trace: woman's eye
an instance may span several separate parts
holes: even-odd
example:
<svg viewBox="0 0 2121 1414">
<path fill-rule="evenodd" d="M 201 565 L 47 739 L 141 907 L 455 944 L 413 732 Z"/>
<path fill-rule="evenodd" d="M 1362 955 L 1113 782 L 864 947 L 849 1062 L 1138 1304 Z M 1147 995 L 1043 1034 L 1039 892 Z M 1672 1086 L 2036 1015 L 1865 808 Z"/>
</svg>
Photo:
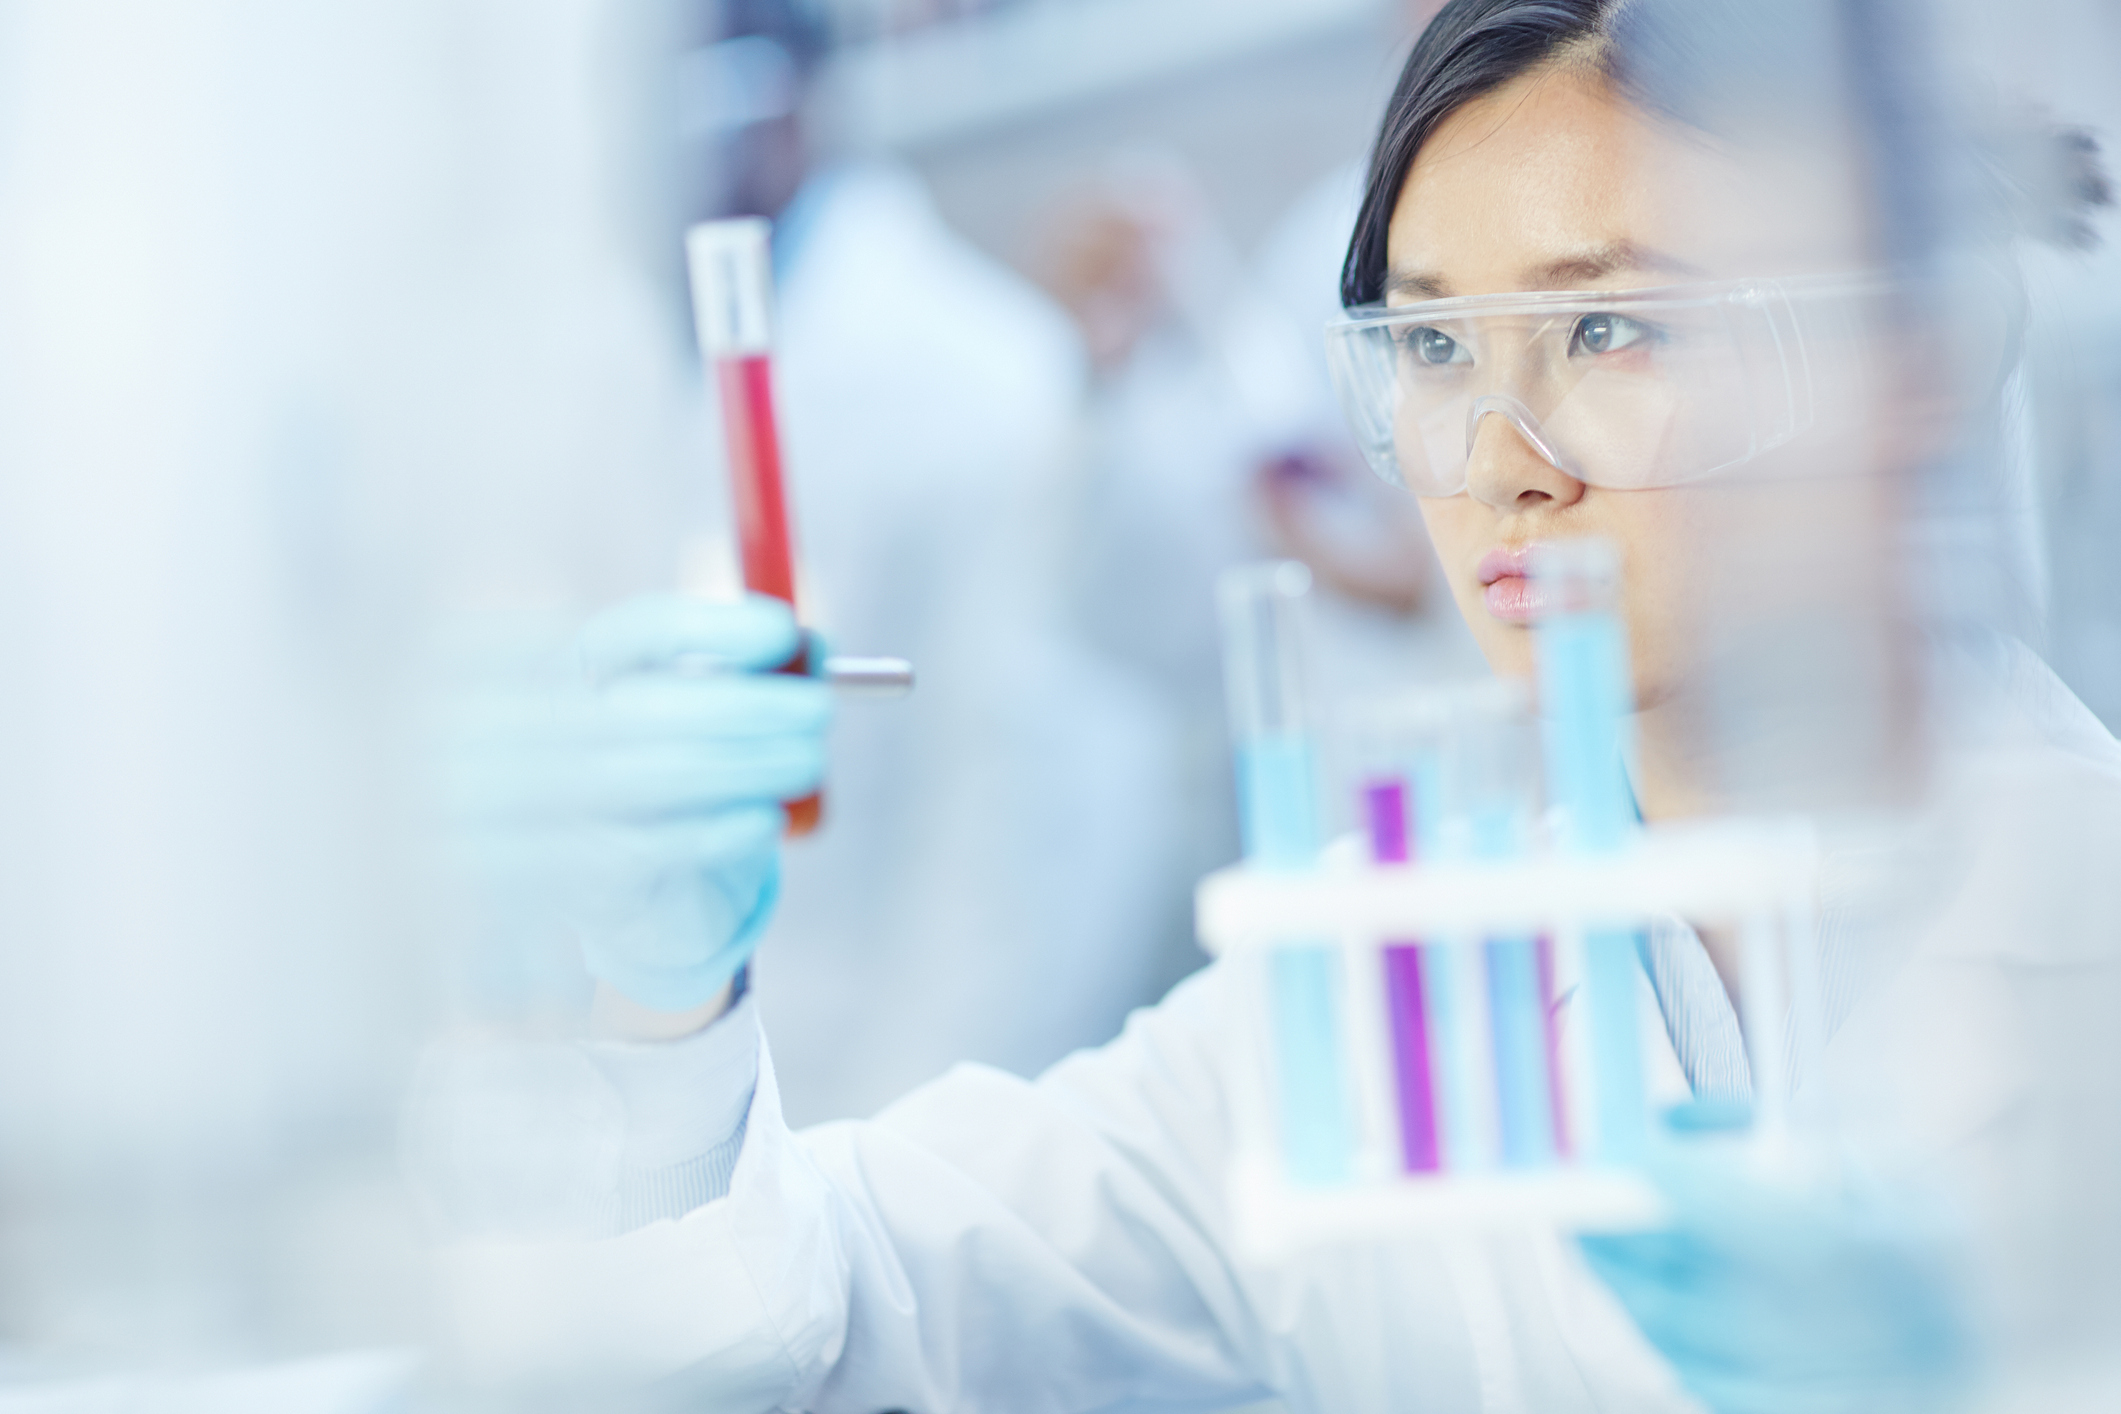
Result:
<svg viewBox="0 0 2121 1414">
<path fill-rule="evenodd" d="M 1599 313 L 1584 316 L 1578 320 L 1574 332 L 1573 342 L 1578 350 L 1594 355 L 1609 353 L 1630 346 L 1645 337 L 1650 331 L 1639 322 L 1615 314 Z"/>
<path fill-rule="evenodd" d="M 1470 361 L 1459 343 L 1440 329 L 1424 326 L 1410 331 L 1408 339 L 1414 353 L 1425 364 L 1440 365 Z"/>
</svg>

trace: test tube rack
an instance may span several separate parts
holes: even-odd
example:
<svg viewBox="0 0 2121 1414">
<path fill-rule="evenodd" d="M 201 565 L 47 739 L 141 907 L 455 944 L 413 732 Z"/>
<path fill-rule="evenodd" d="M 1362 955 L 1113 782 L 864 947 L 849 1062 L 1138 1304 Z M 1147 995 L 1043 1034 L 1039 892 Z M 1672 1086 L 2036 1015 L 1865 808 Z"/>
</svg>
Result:
<svg viewBox="0 0 2121 1414">
<path fill-rule="evenodd" d="M 1239 1250 L 1264 1261 L 1323 1244 L 1524 1225 L 1622 1231 L 1658 1222 L 1663 1206 L 1640 1165 L 1650 1126 L 1639 1015 L 1656 1004 L 1634 961 L 1635 937 L 1661 913 L 1733 930 L 1742 945 L 1743 1021 L 1754 1085 L 1755 1119 L 1746 1142 L 1764 1149 L 1785 1145 L 1792 1053 L 1806 1053 L 1818 850 L 1805 821 L 1731 820 L 1643 829 L 1614 853 L 1378 864 L 1350 837 L 1298 870 L 1245 863 L 1209 875 L 1197 888 L 1197 927 L 1204 947 L 1232 970 L 1241 1013 L 1230 1034 L 1236 1155 L 1231 1174 L 1232 1218 Z M 1299 1007 L 1288 1006 L 1291 979 L 1309 979 Z M 1291 1032 L 1291 1012 L 1311 1014 Z"/>
</svg>

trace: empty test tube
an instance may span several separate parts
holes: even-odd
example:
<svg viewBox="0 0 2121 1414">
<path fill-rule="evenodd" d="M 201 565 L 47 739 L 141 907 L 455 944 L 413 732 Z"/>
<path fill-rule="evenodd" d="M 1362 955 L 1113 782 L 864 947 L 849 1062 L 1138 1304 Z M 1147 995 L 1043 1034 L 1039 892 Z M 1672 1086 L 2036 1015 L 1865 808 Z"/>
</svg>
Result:
<svg viewBox="0 0 2121 1414">
<path fill-rule="evenodd" d="M 1314 865 L 1321 843 L 1314 747 L 1304 696 L 1304 608 L 1311 582 L 1309 571 L 1297 562 L 1276 562 L 1227 570 L 1217 587 L 1223 627 L 1226 689 L 1235 752 L 1242 838 L 1247 862 L 1262 869 L 1303 869 Z M 1291 1179 L 1312 1185 L 1345 1182 L 1352 1176 L 1353 1126 L 1339 1038 L 1340 958 L 1325 944 L 1292 940 L 1271 950 L 1269 969 L 1281 1137 Z"/>
<path fill-rule="evenodd" d="M 1635 829 L 1636 816 L 1625 772 L 1627 721 L 1632 702 L 1628 645 L 1619 610 L 1619 558 L 1608 541 L 1582 540 L 1547 545 L 1534 552 L 1531 569 L 1549 607 L 1536 626 L 1538 668 L 1549 780 L 1562 816 L 1562 844 L 1575 851 L 1594 854 L 1618 850 Z M 1648 1122 L 1637 1022 L 1638 931 L 1617 925 L 1587 929 L 1584 938 L 1584 997 L 1590 1035 L 1598 1158 L 1617 1163 L 1640 1161 L 1647 1138 Z"/>
</svg>

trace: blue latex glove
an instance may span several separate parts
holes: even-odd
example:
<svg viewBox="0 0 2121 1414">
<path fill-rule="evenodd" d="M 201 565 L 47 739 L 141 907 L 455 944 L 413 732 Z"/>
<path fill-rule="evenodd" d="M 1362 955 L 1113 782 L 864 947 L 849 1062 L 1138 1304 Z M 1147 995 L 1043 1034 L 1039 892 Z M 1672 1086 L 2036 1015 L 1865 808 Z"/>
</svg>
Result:
<svg viewBox="0 0 2121 1414">
<path fill-rule="evenodd" d="M 832 707 L 823 681 L 769 672 L 795 655 L 801 634 L 784 604 L 758 595 L 733 605 L 659 594 L 631 600 L 593 619 L 562 654 L 543 656 L 539 672 L 513 672 L 504 691 L 488 690 L 453 752 L 454 800 L 474 832 L 488 877 L 500 880 L 515 913 L 558 924 L 576 935 L 588 971 L 643 1007 L 675 1012 L 705 1003 L 727 986 L 755 948 L 776 900 L 783 801 L 805 796 L 820 785 Z"/>
<path fill-rule="evenodd" d="M 1782 1187 L 1755 1176 L 1729 1147 L 1695 1139 L 1661 1144 L 1651 1170 L 1674 1212 L 1670 1229 L 1646 1234 L 1582 1237 L 1579 1243 L 1589 1262 L 1696 1396 L 1721 1414 L 1824 1414 L 1952 1408 L 1963 1398 L 1970 1364 L 1965 1324 L 1944 1244 L 1934 1230 L 1882 1199 Z M 1684 1106 L 1669 1118 L 1673 1129 L 1683 1132 L 1719 1128 L 1742 1118 L 1743 1106 Z"/>
</svg>

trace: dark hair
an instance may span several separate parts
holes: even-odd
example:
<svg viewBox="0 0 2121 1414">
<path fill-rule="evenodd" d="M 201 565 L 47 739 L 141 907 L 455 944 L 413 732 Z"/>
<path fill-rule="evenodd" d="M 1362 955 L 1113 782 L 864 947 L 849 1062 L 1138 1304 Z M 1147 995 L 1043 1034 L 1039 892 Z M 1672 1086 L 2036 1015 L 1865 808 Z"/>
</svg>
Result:
<svg viewBox="0 0 2121 1414">
<path fill-rule="evenodd" d="M 1621 0 L 1454 0 L 1437 14 L 1415 43 L 1392 94 L 1368 170 L 1365 191 L 1341 277 L 1342 302 L 1350 307 L 1382 298 L 1389 223 L 1401 189 L 1418 152 L 1442 121 L 1462 106 L 1576 49 L 1588 64 L 1602 62 L 1609 16 Z"/>
<path fill-rule="evenodd" d="M 1738 0 L 1451 0 L 1414 44 L 1389 102 L 1368 169 L 1365 191 L 1342 272 L 1341 297 L 1350 307 L 1383 297 L 1389 225 L 1402 188 L 1422 146 L 1453 111 L 1547 64 L 1578 63 L 1626 92 L 1633 101 L 1692 127 L 1757 129 L 1765 112 L 1777 126 L 1844 112 L 1855 117 L 1871 180 L 1878 185 L 1882 254 L 1899 268 L 1920 270 L 1957 237 L 2001 251 L 2018 235 L 2081 248 L 2095 243 L 2087 213 L 2112 199 L 2095 144 L 2084 132 L 2042 121 L 1969 134 L 1926 106 L 1927 88 L 1911 71 L 1918 29 L 1892 0 L 1815 0 L 1812 4 L 1766 5 Z"/>
<path fill-rule="evenodd" d="M 1374 303 L 1384 295 L 1391 216 L 1421 148 L 1453 111 L 1545 66 L 1580 65 L 1645 110 L 1698 131 L 1732 138 L 1831 143 L 1854 135 L 1854 156 L 1871 188 L 1875 256 L 1927 299 L 1910 300 L 1933 343 L 1964 345 L 1933 325 L 1976 311 L 1962 331 L 1985 339 L 1983 311 L 2000 311 L 2005 330 L 1992 355 L 1961 353 L 1962 373 L 1992 369 L 1986 386 L 1968 382 L 1956 439 L 1928 459 L 1909 506 L 1934 548 L 1938 604 L 1969 604 L 1975 548 L 1986 543 L 2011 627 L 2038 625 L 2032 596 L 2015 587 L 2028 572 L 2004 542 L 2015 512 L 1998 497 L 2018 495 L 2003 408 L 2007 381 L 2018 364 L 2027 306 L 2013 246 L 2024 238 L 2080 249 L 2097 241 L 2088 217 L 2114 197 L 2091 136 L 2037 114 L 1974 114 L 1943 82 L 1912 0 L 1450 0 L 1413 45 L 1381 124 L 1340 284 L 1345 306 Z"/>
</svg>

